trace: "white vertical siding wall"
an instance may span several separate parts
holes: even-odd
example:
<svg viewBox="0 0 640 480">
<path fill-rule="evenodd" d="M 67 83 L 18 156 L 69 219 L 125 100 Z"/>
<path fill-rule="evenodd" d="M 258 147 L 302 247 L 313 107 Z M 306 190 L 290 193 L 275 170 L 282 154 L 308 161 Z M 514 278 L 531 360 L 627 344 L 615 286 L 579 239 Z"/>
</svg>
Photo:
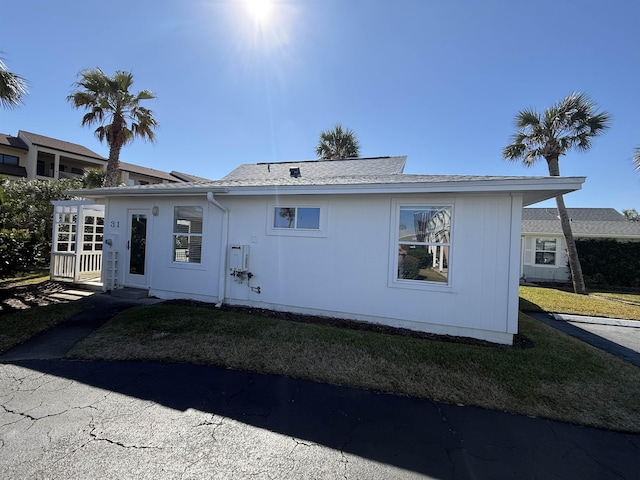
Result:
<svg viewBox="0 0 640 480">
<path fill-rule="evenodd" d="M 217 301 L 219 280 L 222 216 L 221 211 L 212 205 L 203 197 L 138 199 L 134 202 L 129 199 L 112 198 L 109 202 L 107 210 L 109 215 L 105 222 L 105 235 L 117 235 L 117 250 L 119 254 L 119 268 L 117 274 L 117 284 L 124 285 L 124 275 L 127 235 L 127 208 L 149 209 L 149 221 L 147 227 L 147 285 L 149 294 L 161 298 L 188 298 L 206 301 Z M 201 264 L 175 263 L 172 258 L 174 206 L 190 206 L 190 205 L 203 207 L 203 247 Z M 152 216 L 151 210 L 154 206 L 158 206 L 158 216 Z"/>
<path fill-rule="evenodd" d="M 517 330 L 517 287 L 520 263 L 520 222 L 521 198 L 505 195 L 428 196 L 357 195 L 345 196 L 254 197 L 216 196 L 216 200 L 229 210 L 229 244 L 246 244 L 250 248 L 249 270 L 252 274 L 251 289 L 245 279 L 241 284 L 226 271 L 226 302 L 290 311 L 369 321 L 436 333 L 474 337 L 509 344 Z M 126 255 L 127 208 L 159 208 L 158 217 L 150 216 L 147 251 L 149 257 L 148 282 L 150 294 L 163 298 L 189 298 L 213 302 L 219 302 L 220 248 L 229 249 L 223 236 L 223 213 L 203 196 L 165 199 L 110 199 L 104 235 L 118 234 L 117 250 Z M 406 201 L 416 205 L 453 205 L 452 242 L 449 266 L 449 285 L 434 284 L 420 288 L 404 288 L 391 281 L 397 250 L 395 223 L 394 201 Z M 200 205 L 204 212 L 202 265 L 172 263 L 173 205 Z M 287 205 L 321 204 L 327 215 L 326 233 L 319 237 L 272 235 L 268 226 L 269 208 L 275 203 Z M 120 228 L 111 227 L 111 221 L 119 222 Z M 125 278 L 120 270 L 119 283 Z"/>
<path fill-rule="evenodd" d="M 326 199 L 327 217 L 326 238 L 267 235 L 268 206 L 272 198 L 217 198 L 230 209 L 230 243 L 250 245 L 251 286 L 261 286 L 259 295 L 244 285 L 231 281 L 227 289 L 228 302 L 371 321 L 440 333 L 469 336 L 508 343 L 517 331 L 517 286 L 519 267 L 520 218 L 512 220 L 512 202 L 516 202 L 516 212 L 521 208 L 521 201 L 510 196 L 410 197 L 416 205 L 454 204 L 450 273 L 450 286 L 434 285 L 429 288 L 415 289 L 389 285 L 389 278 L 398 246 L 388 233 L 394 227 L 393 199 L 403 199 L 397 196 L 334 196 Z M 314 202 L 306 197 L 287 198 L 282 201 L 288 205 Z"/>
</svg>

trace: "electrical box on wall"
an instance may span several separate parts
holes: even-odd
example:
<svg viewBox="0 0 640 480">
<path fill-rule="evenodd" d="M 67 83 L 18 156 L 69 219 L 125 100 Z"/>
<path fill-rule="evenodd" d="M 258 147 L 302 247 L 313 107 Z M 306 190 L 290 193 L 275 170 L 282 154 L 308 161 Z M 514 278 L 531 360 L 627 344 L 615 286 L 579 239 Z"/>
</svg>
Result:
<svg viewBox="0 0 640 480">
<path fill-rule="evenodd" d="M 249 245 L 234 244 L 229 246 L 229 267 L 231 271 L 238 272 L 243 272 L 248 270 L 249 266 Z"/>
</svg>

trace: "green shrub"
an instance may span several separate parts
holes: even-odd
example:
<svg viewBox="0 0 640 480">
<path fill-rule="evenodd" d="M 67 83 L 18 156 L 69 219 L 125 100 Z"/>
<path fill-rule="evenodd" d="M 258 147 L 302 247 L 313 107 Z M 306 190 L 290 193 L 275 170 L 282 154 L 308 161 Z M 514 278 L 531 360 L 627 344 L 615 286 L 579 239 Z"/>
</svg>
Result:
<svg viewBox="0 0 640 480">
<path fill-rule="evenodd" d="M 615 287 L 636 288 L 640 287 L 640 242 L 622 242 L 611 239 L 577 239 L 576 243 L 585 281 L 589 287 Z"/>
<path fill-rule="evenodd" d="M 410 255 L 405 256 L 404 273 L 404 278 L 409 279 L 417 279 L 419 275 L 420 265 L 418 259 Z"/>
<path fill-rule="evenodd" d="M 39 266 L 43 266 L 45 263 L 42 253 L 43 248 L 42 241 L 36 234 L 32 234 L 24 230 L 13 230 L 2 229 L 0 232 L 0 278 L 5 278 L 14 276 L 18 273 L 22 273 Z"/>
</svg>

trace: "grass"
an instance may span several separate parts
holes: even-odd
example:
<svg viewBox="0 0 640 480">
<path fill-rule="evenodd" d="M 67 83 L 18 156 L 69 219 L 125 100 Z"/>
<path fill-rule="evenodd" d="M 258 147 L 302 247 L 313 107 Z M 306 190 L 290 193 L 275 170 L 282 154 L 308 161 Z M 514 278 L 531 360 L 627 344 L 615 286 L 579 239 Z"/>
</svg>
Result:
<svg viewBox="0 0 640 480">
<path fill-rule="evenodd" d="M 17 310 L 0 311 L 0 353 L 3 353 L 37 334 L 50 328 L 62 322 L 81 310 L 86 306 L 77 302 L 62 302 Z M 49 270 L 36 270 L 11 278 L 0 279 L 0 289 L 10 290 L 14 287 L 37 284 L 49 280 Z"/>
<path fill-rule="evenodd" d="M 633 320 L 640 320 L 640 294 L 622 294 L 603 292 L 593 292 L 586 296 L 574 294 L 560 289 L 520 286 L 520 310 L 529 311 L 538 311 L 618 318 Z"/>
<path fill-rule="evenodd" d="M 285 375 L 336 384 L 348 385 L 415 397 L 500 410 L 623 431 L 640 432 L 640 369 L 557 331 L 521 313 L 520 332 L 534 343 L 533 349 L 456 343 L 254 316 L 242 313 L 166 304 L 158 304 L 125 311 L 70 351 L 70 358 L 121 360 L 128 359 L 188 362 Z"/>
<path fill-rule="evenodd" d="M 82 309 L 84 305 L 77 302 L 71 302 L 67 303 L 60 303 L 10 312 L 0 315 L 0 354 L 19 344 L 27 340 L 35 335 L 52 327 L 65 320 Z"/>
<path fill-rule="evenodd" d="M 10 285 L 12 286 L 18 284 L 28 284 L 39 283 L 49 279 L 49 269 L 38 269 L 30 272 L 23 273 L 18 276 L 14 277 L 0 279 L 0 288 L 2 288 Z"/>
</svg>

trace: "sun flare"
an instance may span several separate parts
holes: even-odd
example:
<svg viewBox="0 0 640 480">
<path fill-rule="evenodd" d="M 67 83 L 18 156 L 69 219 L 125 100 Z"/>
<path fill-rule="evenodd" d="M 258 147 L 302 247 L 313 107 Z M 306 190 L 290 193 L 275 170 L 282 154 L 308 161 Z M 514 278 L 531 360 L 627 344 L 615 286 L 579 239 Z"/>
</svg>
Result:
<svg viewBox="0 0 640 480">
<path fill-rule="evenodd" d="M 243 0 L 246 9 L 256 22 L 261 23 L 265 23 L 268 21 L 273 8 L 273 0 Z"/>
</svg>

